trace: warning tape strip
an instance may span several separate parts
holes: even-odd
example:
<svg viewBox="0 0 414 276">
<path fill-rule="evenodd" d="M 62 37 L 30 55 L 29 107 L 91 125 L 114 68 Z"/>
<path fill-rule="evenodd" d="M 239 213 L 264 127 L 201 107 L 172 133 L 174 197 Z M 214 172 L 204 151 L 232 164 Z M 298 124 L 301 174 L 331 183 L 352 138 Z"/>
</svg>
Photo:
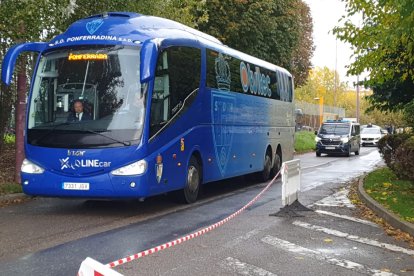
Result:
<svg viewBox="0 0 414 276">
<path fill-rule="evenodd" d="M 276 175 L 262 191 L 255 197 L 243 207 L 226 218 L 216 223 L 204 228 L 200 230 L 174 240 L 152 248 L 129 256 L 107 264 L 105 265 L 111 268 L 127 263 L 140 258 L 160 251 L 174 246 L 202 235 L 212 230 L 221 226 L 238 215 L 242 212 L 249 207 L 261 197 L 264 192 L 266 192 L 275 181 L 281 172 L 279 171 Z"/>
</svg>

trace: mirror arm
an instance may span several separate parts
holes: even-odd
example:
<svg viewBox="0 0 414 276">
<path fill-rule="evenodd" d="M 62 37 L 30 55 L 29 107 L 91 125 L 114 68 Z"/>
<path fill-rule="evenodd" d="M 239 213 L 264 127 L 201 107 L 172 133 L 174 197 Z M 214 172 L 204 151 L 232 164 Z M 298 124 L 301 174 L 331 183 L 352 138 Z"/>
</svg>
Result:
<svg viewBox="0 0 414 276">
<path fill-rule="evenodd" d="M 8 86 L 10 85 L 17 58 L 21 52 L 40 52 L 44 51 L 47 46 L 47 43 L 43 42 L 37 42 L 33 43 L 25 43 L 16 45 L 11 48 L 7 51 L 7 53 L 4 58 L 2 66 L 2 81 Z"/>
</svg>

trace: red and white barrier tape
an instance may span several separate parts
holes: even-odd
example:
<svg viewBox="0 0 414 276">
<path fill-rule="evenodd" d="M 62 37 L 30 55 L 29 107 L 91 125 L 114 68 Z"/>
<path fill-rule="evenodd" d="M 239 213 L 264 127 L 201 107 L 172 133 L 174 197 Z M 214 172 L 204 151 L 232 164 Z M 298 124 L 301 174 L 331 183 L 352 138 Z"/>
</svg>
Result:
<svg viewBox="0 0 414 276">
<path fill-rule="evenodd" d="M 242 212 L 249 207 L 261 197 L 264 192 L 266 192 L 275 181 L 281 172 L 279 171 L 276 175 L 262 191 L 255 197 L 243 207 L 226 218 L 216 223 L 204 228 L 200 230 L 177 239 L 149 249 L 140 252 L 107 264 L 105 265 L 111 268 L 127 263 L 140 258 L 157 252 L 195 238 L 221 226 L 238 215 Z"/>
</svg>

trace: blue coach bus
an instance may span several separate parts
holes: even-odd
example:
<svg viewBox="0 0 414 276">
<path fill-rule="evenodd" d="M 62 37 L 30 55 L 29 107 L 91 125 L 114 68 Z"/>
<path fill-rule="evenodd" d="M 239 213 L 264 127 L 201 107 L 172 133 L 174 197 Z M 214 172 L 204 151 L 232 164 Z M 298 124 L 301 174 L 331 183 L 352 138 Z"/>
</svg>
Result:
<svg viewBox="0 0 414 276">
<path fill-rule="evenodd" d="M 284 69 L 227 47 L 213 37 L 171 20 L 132 13 L 111 12 L 86 18 L 73 23 L 66 31 L 49 42 L 26 43 L 14 46 L 6 53 L 2 68 L 2 80 L 9 86 L 18 55 L 25 51 L 39 53 L 29 95 L 25 137 L 25 159 L 20 171 L 25 194 L 44 196 L 98 198 L 141 198 L 177 190 L 186 203 L 196 202 L 201 184 L 254 172 L 264 182 L 279 170 L 282 161 L 290 160 L 293 156 L 294 124 L 293 83 L 291 74 Z"/>
</svg>

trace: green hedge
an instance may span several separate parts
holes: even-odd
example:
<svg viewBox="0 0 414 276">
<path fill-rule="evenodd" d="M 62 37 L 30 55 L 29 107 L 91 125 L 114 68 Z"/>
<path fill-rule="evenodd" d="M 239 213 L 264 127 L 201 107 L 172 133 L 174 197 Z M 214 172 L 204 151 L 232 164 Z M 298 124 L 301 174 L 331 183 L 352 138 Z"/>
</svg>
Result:
<svg viewBox="0 0 414 276">
<path fill-rule="evenodd" d="M 405 133 L 401 134 L 387 135 L 380 139 L 378 146 L 381 154 L 384 160 L 387 165 L 400 179 L 404 179 L 414 181 L 414 136 Z"/>
</svg>

